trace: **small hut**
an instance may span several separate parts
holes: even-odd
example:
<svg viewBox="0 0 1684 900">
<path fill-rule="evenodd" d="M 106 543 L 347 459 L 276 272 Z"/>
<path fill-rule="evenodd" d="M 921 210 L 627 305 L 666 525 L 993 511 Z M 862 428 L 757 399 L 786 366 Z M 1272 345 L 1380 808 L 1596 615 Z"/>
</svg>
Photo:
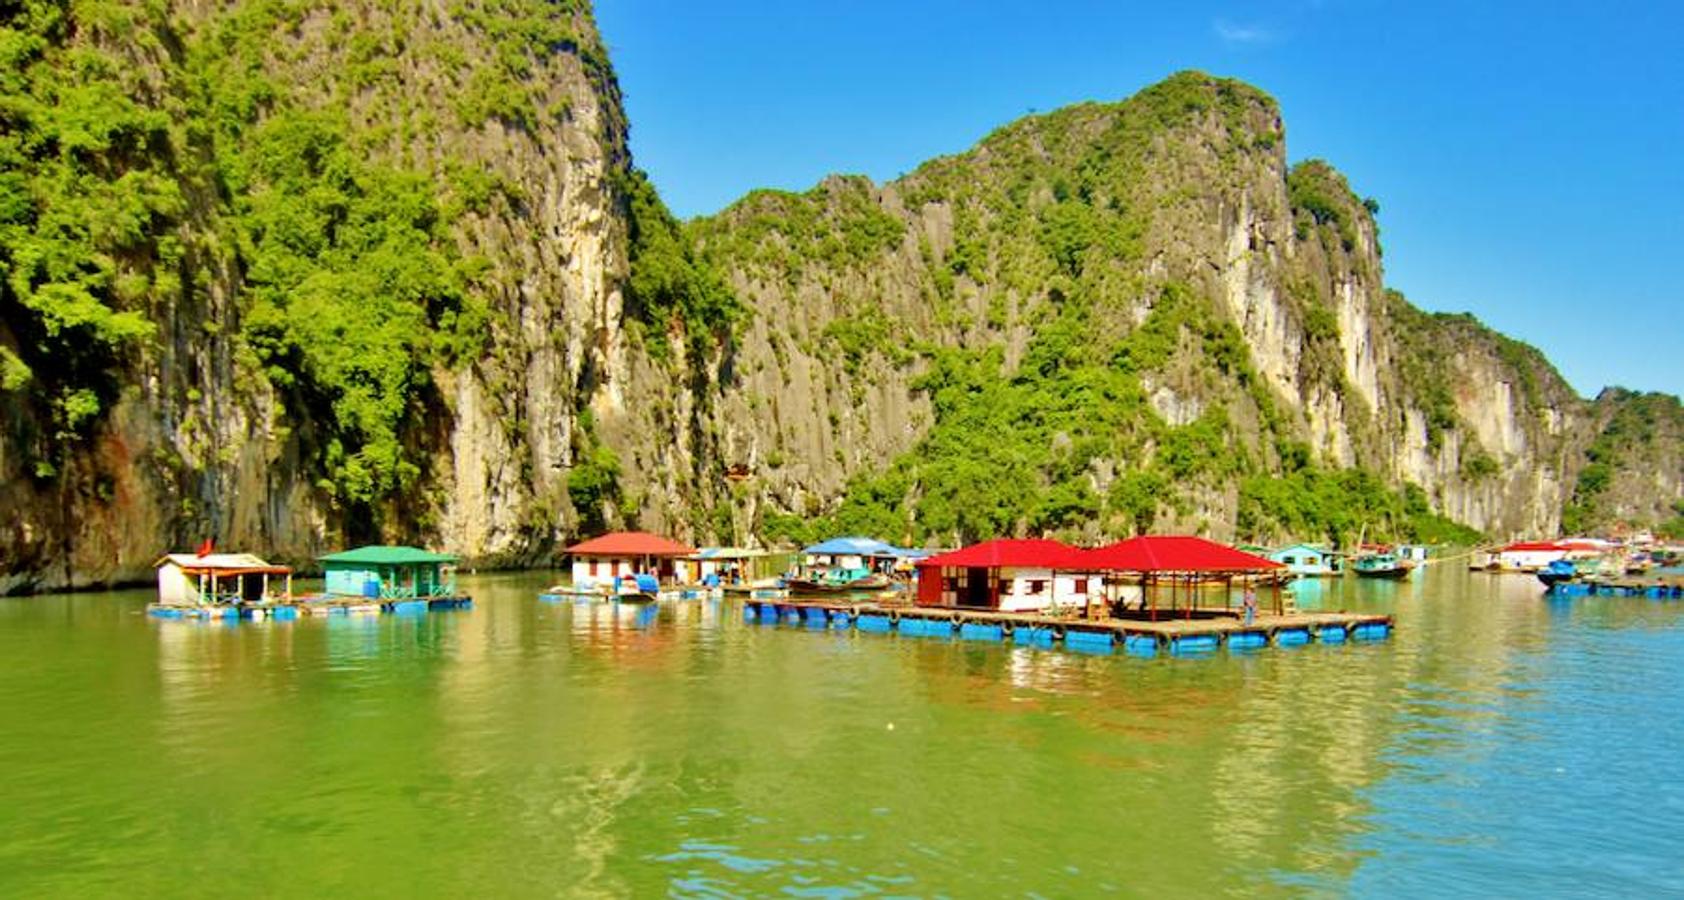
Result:
<svg viewBox="0 0 1684 900">
<path fill-rule="evenodd" d="M 291 598 L 291 568 L 273 565 L 254 555 L 245 553 L 172 553 L 160 558 L 155 564 L 158 580 L 158 604 L 165 606 L 197 606 L 223 604 L 272 602 Z M 271 593 L 272 579 L 283 579 L 284 588 L 280 594 Z"/>
<path fill-rule="evenodd" d="M 1042 610 L 1058 606 L 1086 606 L 1090 593 L 1099 588 L 1098 579 L 1090 577 L 1082 551 L 1052 539 L 998 539 L 927 557 L 917 562 L 918 578 L 917 603 L 921 606 L 959 607 L 1014 611 Z"/>
<path fill-rule="evenodd" d="M 615 532 L 585 541 L 568 548 L 567 552 L 572 558 L 572 580 L 575 587 L 612 584 L 618 579 L 631 577 L 641 573 L 653 574 L 663 583 L 671 583 L 677 576 L 676 560 L 697 554 L 695 549 L 667 538 L 644 532 Z"/>
<path fill-rule="evenodd" d="M 1303 577 L 1315 577 L 1336 576 L 1342 574 L 1342 556 L 1327 549 L 1306 544 L 1296 544 L 1291 546 L 1263 554 L 1275 562 L 1282 564 L 1290 574 Z M 1241 547 L 1241 552 L 1253 552 Z"/>
<path fill-rule="evenodd" d="M 1142 611 L 1152 619 L 1158 618 L 1162 595 L 1167 594 L 1171 613 L 1182 610 L 1189 619 L 1198 613 L 1203 589 L 1219 587 L 1224 591 L 1224 609 L 1232 607 L 1232 588 L 1237 580 L 1247 583 L 1262 582 L 1272 589 L 1274 609 L 1278 614 L 1284 610 L 1279 578 L 1286 568 L 1281 563 L 1196 536 L 1139 536 L 1081 553 L 1083 562 L 1092 569 L 1140 582 Z"/>
<path fill-rule="evenodd" d="M 455 573 L 456 556 L 423 550 L 415 547 L 372 545 L 319 557 L 325 576 L 325 593 L 330 597 L 356 597 L 397 600 L 453 598 L 457 596 Z"/>
<path fill-rule="evenodd" d="M 766 551 L 731 547 L 707 547 L 679 559 L 675 564 L 675 576 L 678 583 L 693 585 L 710 583 L 710 579 L 719 584 L 738 584 L 752 581 L 764 575 L 759 570 L 767 556 Z"/>
</svg>

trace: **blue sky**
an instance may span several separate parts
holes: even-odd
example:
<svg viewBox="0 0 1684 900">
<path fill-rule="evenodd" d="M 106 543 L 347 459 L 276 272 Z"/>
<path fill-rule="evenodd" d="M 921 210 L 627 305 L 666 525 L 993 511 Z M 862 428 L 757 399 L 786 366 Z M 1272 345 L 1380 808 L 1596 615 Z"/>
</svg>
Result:
<svg viewBox="0 0 1684 900">
<path fill-rule="evenodd" d="M 1118 100 L 1182 68 L 1245 79 L 1277 97 L 1284 111 L 1289 158 L 1323 157 L 1347 175 L 1356 193 L 1378 199 L 1388 283 L 1428 310 L 1465 311 L 1544 350 L 1579 392 L 1590 396 L 1606 384 L 1684 394 L 1684 246 L 1684 3 L 1517 4 L 1298 0 L 1269 3 L 1050 3 L 1034 6 L 963 2 L 705 3 L 599 0 L 598 20 L 626 97 L 634 156 L 681 217 L 714 212 L 756 186 L 802 190 L 834 171 L 891 179 L 931 157 L 963 151 L 992 129 L 1025 114 L 1085 100 Z"/>
</svg>

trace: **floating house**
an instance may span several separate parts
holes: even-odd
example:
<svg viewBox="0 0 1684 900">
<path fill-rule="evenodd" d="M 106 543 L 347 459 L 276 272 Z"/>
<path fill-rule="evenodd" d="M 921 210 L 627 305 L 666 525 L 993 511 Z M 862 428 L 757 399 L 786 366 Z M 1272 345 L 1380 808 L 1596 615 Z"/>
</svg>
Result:
<svg viewBox="0 0 1684 900">
<path fill-rule="evenodd" d="M 1017 611 L 1044 610 L 1059 606 L 1083 607 L 1100 593 L 1102 580 L 1090 574 L 1082 551 L 1052 539 L 997 539 L 918 560 L 917 605 Z"/>
<path fill-rule="evenodd" d="M 319 557 L 325 576 L 324 592 L 330 599 L 355 597 L 389 601 L 458 598 L 455 580 L 456 556 L 428 551 L 413 547 L 372 545 Z"/>
<path fill-rule="evenodd" d="M 273 565 L 254 555 L 242 553 L 175 553 L 166 555 L 155 563 L 158 580 L 158 605 L 176 607 L 286 602 L 291 600 L 291 568 Z"/>
<path fill-rule="evenodd" d="M 572 558 L 572 583 L 576 589 L 587 589 L 599 586 L 611 588 L 618 579 L 632 579 L 640 573 L 654 576 L 659 582 L 670 583 L 678 579 L 678 561 L 698 554 L 696 549 L 664 537 L 644 532 L 615 532 L 585 541 L 568 548 L 567 552 Z"/>
<path fill-rule="evenodd" d="M 1284 566 L 1288 573 L 1301 577 L 1324 577 L 1341 575 L 1343 558 L 1338 554 L 1327 549 L 1306 544 L 1297 544 L 1264 554 L 1239 548 L 1243 552 L 1250 552 L 1267 558 Z"/>
<path fill-rule="evenodd" d="M 1139 536 L 1084 552 L 1079 562 L 1090 570 L 1139 581 L 1141 593 L 1139 613 L 1156 620 L 1167 597 L 1169 613 L 1184 612 L 1189 619 L 1197 615 L 1205 590 L 1221 587 L 1224 595 L 1223 611 L 1231 610 L 1234 583 L 1261 584 L 1270 589 L 1275 613 L 1285 612 L 1280 586 L 1285 567 L 1282 563 L 1195 536 Z"/>
<path fill-rule="evenodd" d="M 767 574 L 760 571 L 767 556 L 766 551 L 729 547 L 708 547 L 676 560 L 674 566 L 677 583 L 690 585 L 703 584 L 739 584 L 753 581 Z"/>
<path fill-rule="evenodd" d="M 921 555 L 916 551 L 903 549 L 877 539 L 855 536 L 835 538 L 803 548 L 804 563 L 810 567 L 849 570 L 863 570 L 862 574 L 890 574 L 901 561 L 915 558 Z"/>
<path fill-rule="evenodd" d="M 1547 541 L 1511 543 L 1497 551 L 1492 567 L 1503 571 L 1534 572 L 1546 567 L 1552 562 L 1565 559 L 1567 555 L 1567 546 L 1559 542 Z"/>
</svg>

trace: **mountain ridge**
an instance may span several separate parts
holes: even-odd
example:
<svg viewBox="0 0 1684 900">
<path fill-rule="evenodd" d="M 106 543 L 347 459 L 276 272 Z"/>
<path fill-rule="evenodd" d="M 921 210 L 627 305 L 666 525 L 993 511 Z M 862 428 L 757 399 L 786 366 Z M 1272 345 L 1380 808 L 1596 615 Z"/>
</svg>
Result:
<svg viewBox="0 0 1684 900">
<path fill-rule="evenodd" d="M 537 565 L 581 533 L 633 523 L 705 542 L 798 537 L 808 521 L 939 543 L 1032 529 L 1088 539 L 1154 526 L 1235 535 L 1453 532 L 1452 518 L 1497 534 L 1552 530 L 1569 507 L 1575 524 L 1664 520 L 1680 495 L 1677 399 L 1620 393 L 1584 402 L 1538 356 L 1482 328 L 1418 312 L 1382 286 L 1373 214 L 1329 166 L 1287 166 L 1278 107 L 1243 83 L 1184 72 L 1120 102 L 1083 104 L 1000 126 L 970 151 L 934 159 L 887 185 L 835 175 L 806 192 L 754 191 L 717 215 L 679 223 L 630 160 L 618 85 L 586 4 L 515 0 L 469 2 L 252 0 L 174 7 L 113 0 L 70 7 L 33 0 L 4 14 L 0 153 L 0 503 L 0 592 L 143 580 L 159 551 L 206 538 L 298 563 L 348 543 L 381 540 L 442 545 L 477 565 Z"/>
</svg>

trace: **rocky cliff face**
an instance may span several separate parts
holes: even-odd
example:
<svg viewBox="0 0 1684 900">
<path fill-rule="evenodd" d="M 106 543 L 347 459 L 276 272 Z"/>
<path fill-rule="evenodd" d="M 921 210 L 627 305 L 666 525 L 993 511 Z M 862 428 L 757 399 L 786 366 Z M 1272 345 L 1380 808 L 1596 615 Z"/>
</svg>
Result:
<svg viewBox="0 0 1684 900">
<path fill-rule="evenodd" d="M 917 446 L 931 420 L 930 392 L 915 387 L 929 357 L 894 348 L 1000 348 L 1001 378 L 1021 380 L 1024 350 L 1074 296 L 1094 305 L 1090 350 L 1114 360 L 1117 334 L 1149 325 L 1166 285 L 1184 286 L 1209 313 L 1181 321 L 1170 352 L 1132 369 L 1148 402 L 1146 440 L 1111 439 L 1078 474 L 1102 498 L 1128 472 L 1150 470 L 1177 438 L 1214 410 L 1222 426 L 1197 437 L 1243 459 L 1237 470 L 1170 472 L 1152 520 L 1157 526 L 1263 539 L 1281 534 L 1279 523 L 1241 523 L 1241 475 L 1283 473 L 1283 449 L 1300 444 L 1326 469 L 1361 467 L 1397 486 L 1417 484 L 1434 510 L 1496 536 L 1555 533 L 1606 411 L 1577 397 L 1541 356 L 1463 316 L 1425 315 L 1385 288 L 1372 204 L 1359 200 L 1335 171 L 1318 161 L 1288 168 L 1279 112 L 1270 98 L 1237 83 L 1186 73 L 1119 104 L 1090 104 L 1016 122 L 971 149 L 880 187 L 858 178 L 832 178 L 805 195 L 757 193 L 697 227 L 698 234 L 757 312 L 720 422 L 739 461 L 754 472 L 755 495 L 770 508 L 804 514 L 835 509 L 847 480 L 882 469 Z M 1658 450 L 1620 469 L 1655 490 L 1647 502 L 1618 508 L 1619 515 L 1652 518 L 1678 497 L 1678 445 L 1658 436 Z M 1098 501 L 1082 513 L 1108 534 L 1125 527 Z M 1232 361 L 1216 336 L 1231 324 L 1245 345 Z M 1021 515 L 1007 521 L 1009 530 L 1036 530 L 1046 523 Z M 922 485 L 916 477 L 905 499 L 912 506 Z M 963 527 L 939 539 L 972 538 Z"/>
<path fill-rule="evenodd" d="M 23 297 L 8 291 L 2 342 L 36 370 L 29 385 L 10 385 L 0 455 L 0 591 L 94 584 L 145 577 L 158 553 L 214 536 L 220 544 L 299 562 L 350 540 L 384 537 L 440 543 L 477 561 L 518 562 L 537 557 L 568 529 L 567 476 L 580 443 L 577 412 L 626 370 L 620 288 L 627 274 L 626 215 L 615 185 L 627 166 L 619 93 L 587 10 L 563 3 L 200 3 L 77 8 L 40 43 L 19 93 L 45 94 L 54 74 L 94 58 L 102 84 L 130 99 L 123 109 L 158 123 L 139 149 L 110 146 L 89 152 L 90 183 L 143 175 L 164 179 L 183 202 L 151 220 L 146 237 L 91 249 L 135 256 L 134 270 L 158 268 L 166 244 L 173 277 L 153 279 L 139 298 L 97 295 L 108 307 L 139 309 L 156 327 L 110 362 L 112 389 L 96 421 L 72 433 L 55 414 L 51 354 Z M 375 195 L 380 178 L 414 176 L 409 194 L 424 198 L 428 249 L 466 271 L 447 318 L 481 317 L 473 355 L 421 357 L 401 381 L 411 395 L 394 433 L 404 450 L 403 485 L 364 501 L 347 500 L 333 473 L 366 437 L 355 421 L 332 421 L 333 401 L 370 375 L 351 360 L 333 396 L 308 396 L 299 384 L 328 385 L 314 362 L 263 357 L 257 328 L 268 245 L 284 223 L 245 215 L 244 199 L 285 193 L 280 165 L 264 168 L 275 142 L 300 132 L 319 112 L 327 124 L 307 137 L 348 148 L 354 170 L 335 173 L 332 162 L 312 162 L 310 190 L 339 189 L 353 201 Z M 375 268 L 374 255 L 351 247 L 348 269 Z M 67 112 L 69 100 L 59 95 L 36 118 Z M 331 345 L 359 325 L 353 322 L 314 340 Z M 407 332 L 447 327 L 430 312 Z M 348 227 L 330 214 L 319 230 Z"/>
<path fill-rule="evenodd" d="M 1567 504 L 1581 524 L 1662 516 L 1683 490 L 1676 402 L 1576 398 L 1539 355 L 1462 317 L 1424 315 L 1384 288 L 1373 214 L 1326 165 L 1287 166 L 1280 114 L 1271 99 L 1239 83 L 1186 73 L 1118 104 L 1088 104 L 1021 121 L 888 185 L 835 176 L 807 193 L 756 192 L 717 216 L 680 226 L 628 163 L 618 90 L 587 8 L 539 1 L 107 4 L 12 10 L 4 124 L 20 139 L 0 146 L 0 394 L 0 593 L 147 578 L 155 556 L 206 538 L 295 563 L 350 542 L 382 538 L 443 546 L 478 564 L 531 564 L 580 531 L 631 523 L 695 539 L 743 542 L 797 533 L 804 518 L 847 514 L 890 537 L 951 541 L 986 533 L 1050 531 L 1091 538 L 1149 526 L 1262 536 L 1306 522 L 1274 509 L 1269 480 L 1368 471 L 1382 485 L 1422 487 L 1416 502 L 1495 534 L 1553 532 Z"/>
</svg>

